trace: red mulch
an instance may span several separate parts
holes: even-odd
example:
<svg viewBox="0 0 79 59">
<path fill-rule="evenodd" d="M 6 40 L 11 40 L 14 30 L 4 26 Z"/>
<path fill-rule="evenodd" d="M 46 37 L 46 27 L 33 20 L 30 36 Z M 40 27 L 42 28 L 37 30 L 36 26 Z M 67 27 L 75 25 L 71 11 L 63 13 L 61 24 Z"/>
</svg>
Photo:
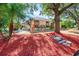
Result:
<svg viewBox="0 0 79 59">
<path fill-rule="evenodd" d="M 78 36 L 73 35 L 61 34 L 60 35 L 55 33 L 50 33 L 46 34 L 34 34 L 24 35 L 20 35 L 14 34 L 10 40 L 8 41 L 3 41 L 0 37 L 0 56 L 72 56 L 79 48 L 79 40 Z M 72 45 L 69 47 L 63 45 L 56 42 L 54 39 L 50 38 L 51 35 L 57 35 L 62 37 L 63 38 L 68 40 L 72 42 Z"/>
</svg>

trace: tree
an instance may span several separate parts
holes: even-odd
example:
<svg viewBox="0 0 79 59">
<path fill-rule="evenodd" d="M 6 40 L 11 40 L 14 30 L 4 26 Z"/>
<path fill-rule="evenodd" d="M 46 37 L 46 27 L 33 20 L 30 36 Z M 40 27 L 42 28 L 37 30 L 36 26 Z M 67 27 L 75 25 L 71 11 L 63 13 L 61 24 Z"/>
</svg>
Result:
<svg viewBox="0 0 79 59">
<path fill-rule="evenodd" d="M 16 4 L 17 3 L 12 3 L 10 4 L 6 3 L 4 4 L 0 4 L 0 25 L 1 23 L 0 28 L 0 32 L 4 31 L 2 30 L 8 28 L 9 30 L 9 37 L 11 37 L 13 30 L 13 25 L 15 20 L 19 25 L 20 21 L 21 20 L 25 20 L 26 17 L 30 17 L 29 16 L 25 14 L 30 14 L 28 13 L 33 14 L 33 11 L 38 9 L 36 9 L 36 4 L 24 4 L 20 3 Z"/>
<path fill-rule="evenodd" d="M 22 19 L 26 18 L 25 17 L 25 13 L 24 12 L 25 8 L 25 4 L 7 4 L 7 9 L 10 21 L 9 28 L 9 36 L 11 37 L 13 30 L 13 20 L 15 19 L 16 21 L 17 18 Z"/>
<path fill-rule="evenodd" d="M 27 13 L 28 15 L 29 13 L 28 17 L 31 19 L 29 20 L 34 20 L 32 18 L 31 16 L 30 18 L 29 15 L 34 15 L 34 11 L 37 11 L 39 9 L 38 5 L 40 4 L 28 4 L 26 5 L 30 8 L 26 9 L 28 10 Z M 35 28 L 35 26 L 34 21 L 33 21 L 30 23 L 30 32 L 34 32 Z"/>
<path fill-rule="evenodd" d="M 67 12 L 71 18 L 72 16 L 73 21 L 74 19 L 79 31 L 79 9 L 78 4 L 76 4 L 72 7 L 72 11 L 71 9 L 66 10 L 66 14 Z"/>
<path fill-rule="evenodd" d="M 5 3 L 1 3 L 3 4 L 0 4 L 0 34 L 4 37 L 3 33 L 3 29 L 4 31 L 5 29 L 8 24 L 8 19 L 7 21 L 8 15 L 6 12 L 7 12 L 6 4 Z"/>
<path fill-rule="evenodd" d="M 55 32 L 57 33 L 60 33 L 60 15 L 67 9 L 73 5 L 73 3 L 69 4 L 63 4 L 57 3 L 54 3 L 50 4 L 44 4 L 44 8 L 43 6 L 44 10 L 51 11 L 50 13 L 52 13 L 52 16 L 54 14 L 55 28 Z M 61 6 L 65 5 L 64 6 L 64 7 Z"/>
</svg>

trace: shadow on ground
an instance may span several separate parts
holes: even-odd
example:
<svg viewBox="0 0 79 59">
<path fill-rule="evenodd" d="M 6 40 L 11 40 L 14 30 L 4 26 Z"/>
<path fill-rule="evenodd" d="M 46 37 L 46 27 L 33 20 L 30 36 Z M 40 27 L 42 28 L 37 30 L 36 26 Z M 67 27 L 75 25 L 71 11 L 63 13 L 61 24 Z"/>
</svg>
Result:
<svg viewBox="0 0 79 59">
<path fill-rule="evenodd" d="M 19 56 L 17 55 L 22 56 L 72 56 L 79 48 L 79 40 L 78 36 L 73 35 L 59 34 L 61 35 L 58 34 L 49 32 L 49 33 L 36 34 L 22 35 L 24 34 L 20 35 L 14 34 L 10 40 L 9 41 L 5 41 L 5 43 L 1 38 L 0 41 L 0 56 Z M 58 43 L 52 38 L 49 37 L 52 35 L 56 35 L 60 36 L 65 39 L 70 40 L 72 43 L 73 44 L 69 47 L 63 45 Z"/>
</svg>

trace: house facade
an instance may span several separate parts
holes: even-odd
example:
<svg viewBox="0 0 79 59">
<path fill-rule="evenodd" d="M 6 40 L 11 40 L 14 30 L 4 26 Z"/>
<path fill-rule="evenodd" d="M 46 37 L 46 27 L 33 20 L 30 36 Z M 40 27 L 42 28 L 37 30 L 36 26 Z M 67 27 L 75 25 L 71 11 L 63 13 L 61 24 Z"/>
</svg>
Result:
<svg viewBox="0 0 79 59">
<path fill-rule="evenodd" d="M 32 32 L 37 30 L 37 29 L 41 30 L 47 28 L 51 26 L 51 22 L 47 19 L 39 17 L 36 17 L 32 18 L 28 20 L 23 23 L 22 24 L 22 28 L 20 29 L 26 30 L 30 30 Z"/>
<path fill-rule="evenodd" d="M 31 25 L 35 26 L 35 28 L 43 27 L 50 26 L 51 23 L 50 23 L 48 19 L 38 17 L 34 17 L 36 18 L 33 18 L 27 21 L 27 22 L 31 27 Z M 34 23 L 34 24 L 33 25 L 33 23 Z"/>
</svg>

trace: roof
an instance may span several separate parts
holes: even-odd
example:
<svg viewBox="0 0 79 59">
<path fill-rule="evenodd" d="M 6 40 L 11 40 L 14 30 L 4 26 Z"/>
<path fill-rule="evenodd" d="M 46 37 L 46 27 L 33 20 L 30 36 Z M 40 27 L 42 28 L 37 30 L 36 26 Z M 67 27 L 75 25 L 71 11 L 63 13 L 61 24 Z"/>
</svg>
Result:
<svg viewBox="0 0 79 59">
<path fill-rule="evenodd" d="M 48 21 L 48 19 L 41 17 L 34 17 L 30 19 L 39 20 L 44 20 Z"/>
</svg>

